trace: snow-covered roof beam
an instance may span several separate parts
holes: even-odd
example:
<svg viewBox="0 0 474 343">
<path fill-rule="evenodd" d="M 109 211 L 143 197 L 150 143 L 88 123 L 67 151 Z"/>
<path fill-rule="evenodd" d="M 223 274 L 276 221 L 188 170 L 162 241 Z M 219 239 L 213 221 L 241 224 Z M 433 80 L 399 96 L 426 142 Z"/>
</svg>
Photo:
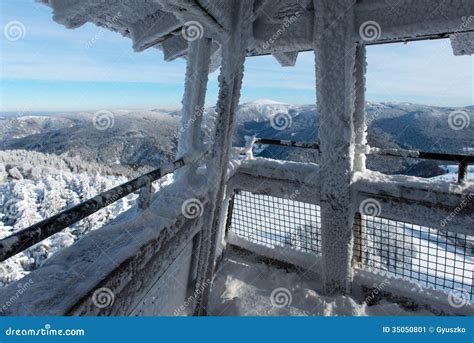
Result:
<svg viewBox="0 0 474 343">
<path fill-rule="evenodd" d="M 120 1 L 110 0 L 97 1 L 93 0 L 37 0 L 52 7 L 54 12 L 54 20 L 70 28 L 76 28 L 88 22 L 120 33 L 132 39 L 134 49 L 139 51 L 152 47 L 175 46 L 173 36 L 179 35 L 189 35 L 187 41 L 207 36 L 222 45 L 226 41 L 231 33 L 230 24 L 232 16 L 231 1 L 193 0 L 124 0 Z M 353 5 L 354 17 L 354 39 L 369 44 L 403 41 L 458 35 L 464 40 L 470 38 L 460 33 L 474 32 L 474 0 L 401 0 L 394 2 L 375 0 L 359 0 Z M 311 0 L 292 0 L 278 1 L 258 0 L 252 5 L 253 36 L 247 48 L 247 56 L 276 53 L 312 50 L 314 19 L 314 12 L 319 10 Z M 186 51 L 181 50 L 180 56 L 186 55 Z M 163 44 L 168 38 L 173 41 Z M 175 52 L 165 54 L 174 56 Z"/>
<path fill-rule="evenodd" d="M 132 24 L 129 29 L 133 43 L 133 47 L 135 51 L 141 51 L 158 44 L 169 37 L 168 36 L 182 27 L 182 24 L 175 16 L 165 12 L 159 11 L 154 14 L 146 17 Z"/>
<path fill-rule="evenodd" d="M 438 37 L 449 37 L 450 35 L 468 32 L 474 32 L 474 1 L 468 0 L 400 0 L 396 2 L 373 0 L 357 1 L 354 7 L 355 16 L 354 31 L 354 36 L 357 41 L 363 41 L 367 44 L 378 44 L 388 42 L 394 42 L 415 40 Z M 313 28 L 312 13 L 319 10 L 309 6 L 295 6 L 292 13 L 286 11 L 283 21 L 276 22 L 278 15 L 265 13 L 264 8 L 254 23 L 254 43 L 249 48 L 250 54 L 254 55 L 267 54 L 275 52 L 284 52 L 312 50 Z M 272 3 L 273 7 L 279 9 L 278 4 Z M 277 9 L 273 11 L 279 13 Z"/>
<path fill-rule="evenodd" d="M 208 1 L 180 0 L 143 0 L 139 1 L 127 0 L 118 1 L 112 0 L 95 1 L 91 0 L 37 0 L 53 8 L 53 20 L 70 28 L 77 28 L 88 22 L 120 33 L 124 36 L 132 39 L 134 50 L 141 51 L 151 47 L 170 47 L 170 51 L 164 53 L 170 57 L 166 60 L 172 60 L 176 56 L 183 56 L 187 52 L 177 47 L 184 45 L 175 36 L 180 35 L 187 41 L 205 37 L 224 42 L 226 34 L 224 26 L 226 19 L 213 14 L 217 9 L 223 11 L 228 9 L 221 2 L 219 6 Z M 170 39 L 170 42 L 163 43 Z"/>
<path fill-rule="evenodd" d="M 375 0 L 365 0 L 359 2 L 356 6 L 356 32 L 360 40 L 379 42 L 394 41 L 416 39 L 420 37 L 449 34 L 467 31 L 474 31 L 474 22 L 469 25 L 465 25 L 465 20 L 474 14 L 474 2 L 470 0 L 400 0 L 396 2 L 392 2 Z M 374 25 L 371 33 L 376 35 L 370 36 L 364 35 L 364 30 L 372 21 Z"/>
<path fill-rule="evenodd" d="M 171 61 L 182 56 L 186 55 L 188 47 L 188 42 L 180 35 L 174 36 L 164 41 L 161 45 L 163 52 L 165 61 Z"/>
<path fill-rule="evenodd" d="M 186 24 L 192 23 L 200 29 L 200 36 L 216 39 L 221 41 L 225 39 L 231 18 L 229 9 L 230 3 L 219 1 L 219 2 L 208 0 L 158 0 L 164 10 L 175 15 L 183 23 L 186 29 Z"/>
</svg>

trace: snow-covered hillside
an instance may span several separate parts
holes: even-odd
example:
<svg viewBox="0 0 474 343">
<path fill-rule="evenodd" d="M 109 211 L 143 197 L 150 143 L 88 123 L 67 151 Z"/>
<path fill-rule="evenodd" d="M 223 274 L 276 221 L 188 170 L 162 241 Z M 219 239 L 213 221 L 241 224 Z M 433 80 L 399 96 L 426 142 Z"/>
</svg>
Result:
<svg viewBox="0 0 474 343">
<path fill-rule="evenodd" d="M 113 166 L 119 163 L 123 165 L 157 167 L 162 163 L 170 162 L 174 159 L 179 134 L 180 112 L 155 109 L 137 111 L 123 110 L 59 114 L 48 116 L 16 116 L 8 115 L 0 116 L 0 150 L 20 149 L 72 156 L 80 156 L 82 160 Z M 367 102 L 368 143 L 372 146 L 382 148 L 404 148 L 435 152 L 464 153 L 473 150 L 474 125 L 467 125 L 464 129 L 454 130 L 449 126 L 450 113 L 457 111 L 474 123 L 474 110 L 469 107 L 461 108 L 439 107 L 406 103 L 377 103 Z M 263 138 L 268 138 L 314 142 L 318 140 L 318 117 L 316 104 L 301 105 L 281 103 L 273 100 L 263 99 L 241 104 L 237 110 L 237 126 L 233 144 L 242 147 L 245 143 L 245 137 L 257 136 Z M 371 169 L 392 174 L 401 173 L 425 177 L 437 176 L 443 173 L 433 161 L 415 161 L 372 156 L 368 156 L 368 164 Z M 261 156 L 301 161 L 308 160 L 314 162 L 314 156 L 300 156 L 308 153 L 271 146 L 261 150 Z M 205 137 L 208 141 L 214 123 L 215 107 L 209 107 L 202 111 L 198 111 L 197 115 L 202 115 Z"/>
</svg>

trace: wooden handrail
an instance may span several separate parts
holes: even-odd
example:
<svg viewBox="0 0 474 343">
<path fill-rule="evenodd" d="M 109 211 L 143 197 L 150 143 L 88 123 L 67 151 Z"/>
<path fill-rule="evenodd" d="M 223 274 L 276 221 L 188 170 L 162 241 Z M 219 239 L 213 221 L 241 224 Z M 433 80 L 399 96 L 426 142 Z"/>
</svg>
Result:
<svg viewBox="0 0 474 343">
<path fill-rule="evenodd" d="M 424 159 L 439 161 L 444 161 L 455 162 L 459 166 L 458 178 L 458 182 L 464 182 L 467 178 L 467 170 L 469 164 L 474 164 L 474 155 L 468 155 L 443 153 L 429 152 L 416 150 L 398 149 L 385 149 L 370 147 L 366 152 L 366 154 L 405 158 Z M 285 147 L 305 148 L 314 149 L 319 151 L 320 143 L 311 143 L 283 140 L 260 138 L 256 138 L 253 142 L 253 144 L 262 144 L 275 145 Z"/>
</svg>

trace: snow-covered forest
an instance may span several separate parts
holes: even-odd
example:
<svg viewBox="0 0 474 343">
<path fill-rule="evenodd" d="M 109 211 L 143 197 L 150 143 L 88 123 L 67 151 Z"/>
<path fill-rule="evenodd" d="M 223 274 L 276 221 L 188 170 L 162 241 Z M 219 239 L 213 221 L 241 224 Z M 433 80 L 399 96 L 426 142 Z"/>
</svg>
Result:
<svg viewBox="0 0 474 343">
<path fill-rule="evenodd" d="M 21 150 L 0 151 L 1 170 L 0 197 L 0 238 L 4 238 L 19 230 L 25 228 L 111 188 L 127 181 L 126 176 L 119 176 L 107 175 L 109 170 L 98 165 L 82 162 L 78 159 L 69 159 L 54 155 Z M 131 195 L 114 203 L 102 210 L 0 264 L 0 285 L 5 285 L 24 276 L 30 271 L 39 267 L 43 261 L 59 250 L 74 243 L 78 239 L 88 232 L 99 228 L 113 219 L 119 214 L 128 209 L 135 203 L 136 195 Z"/>
</svg>

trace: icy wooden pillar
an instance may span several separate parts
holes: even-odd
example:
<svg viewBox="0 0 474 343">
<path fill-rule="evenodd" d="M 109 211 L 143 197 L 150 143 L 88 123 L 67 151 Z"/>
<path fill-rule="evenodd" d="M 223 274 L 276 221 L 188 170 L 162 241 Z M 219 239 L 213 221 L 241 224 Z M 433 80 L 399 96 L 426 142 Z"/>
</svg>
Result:
<svg viewBox="0 0 474 343">
<path fill-rule="evenodd" d="M 366 158 L 365 153 L 367 145 L 367 128 L 365 108 L 365 88 L 366 58 L 366 49 L 364 44 L 357 46 L 356 51 L 355 72 L 355 107 L 353 119 L 354 127 L 354 144 L 355 148 L 354 157 L 354 171 L 365 171 L 366 167 Z M 364 250 L 363 245 L 365 233 L 365 222 L 361 213 L 356 213 L 354 217 L 353 238 L 354 236 L 353 253 L 353 265 L 362 264 L 364 260 Z"/>
<path fill-rule="evenodd" d="M 367 145 L 367 128 L 365 108 L 365 90 L 366 84 L 365 80 L 366 66 L 366 49 L 365 45 L 358 45 L 356 49 L 355 76 L 355 108 L 353 120 L 354 126 L 354 142 L 355 146 L 354 163 L 354 171 L 365 171 L 366 165 L 366 159 L 365 152 Z"/>
<path fill-rule="evenodd" d="M 210 224 L 202 230 L 201 249 L 203 253 L 200 257 L 201 265 L 199 272 L 202 276 L 201 283 L 203 291 L 198 306 L 198 314 L 205 315 L 214 272 L 217 246 L 217 241 L 219 234 L 221 212 L 226 210 L 224 206 L 225 184 L 230 152 L 235 126 L 235 116 L 240 97 L 247 43 L 251 33 L 251 21 L 253 5 L 253 1 L 247 1 L 233 0 L 232 5 L 232 22 L 228 40 L 224 43 L 222 51 L 222 61 L 219 79 L 219 96 L 216 109 L 217 115 L 213 145 L 209 162 L 207 166 L 208 170 L 208 178 L 210 185 L 210 204 L 205 221 Z"/>
<path fill-rule="evenodd" d="M 314 39 L 316 67 L 317 100 L 321 156 L 320 176 L 323 276 L 326 293 L 347 292 L 350 286 L 352 274 L 351 270 L 353 210 L 350 187 L 353 168 L 353 124 L 355 79 L 354 75 L 355 57 L 354 23 L 353 12 L 354 0 L 315 0 L 315 28 Z"/>
<path fill-rule="evenodd" d="M 211 40 L 207 38 L 204 38 L 189 42 L 185 87 L 182 103 L 182 113 L 177 154 L 177 159 L 188 153 L 191 154 L 196 151 L 202 149 L 202 132 L 201 125 L 204 112 L 204 108 L 210 62 L 211 44 Z M 186 166 L 183 170 L 179 171 L 178 175 L 190 175 L 195 166 Z"/>
</svg>

